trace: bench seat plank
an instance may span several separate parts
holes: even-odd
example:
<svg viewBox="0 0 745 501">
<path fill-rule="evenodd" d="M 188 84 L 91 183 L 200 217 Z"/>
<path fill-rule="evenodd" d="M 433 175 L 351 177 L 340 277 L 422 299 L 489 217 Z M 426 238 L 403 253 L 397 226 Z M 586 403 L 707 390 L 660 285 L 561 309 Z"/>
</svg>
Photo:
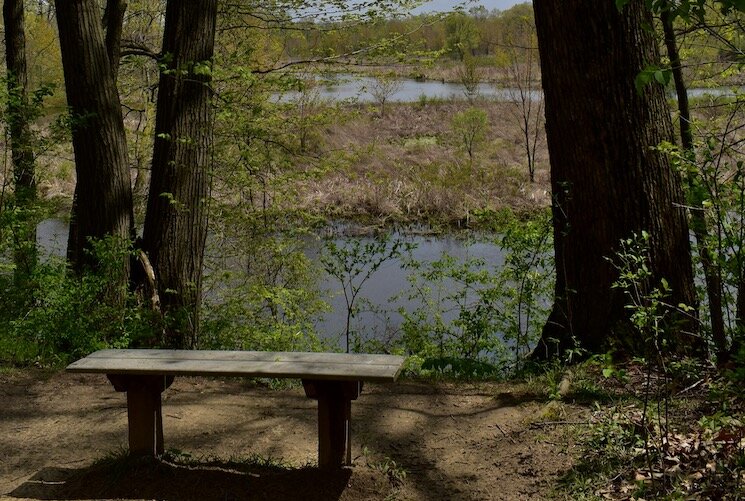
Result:
<svg viewBox="0 0 745 501">
<path fill-rule="evenodd" d="M 403 357 L 388 355 L 373 355 L 329 353 L 272 352 L 229 351 L 129 349 L 125 350 L 101 350 L 71 364 L 67 368 L 68 372 L 145 375 L 258 377 L 353 381 L 392 382 L 397 379 L 403 363 Z"/>
</svg>

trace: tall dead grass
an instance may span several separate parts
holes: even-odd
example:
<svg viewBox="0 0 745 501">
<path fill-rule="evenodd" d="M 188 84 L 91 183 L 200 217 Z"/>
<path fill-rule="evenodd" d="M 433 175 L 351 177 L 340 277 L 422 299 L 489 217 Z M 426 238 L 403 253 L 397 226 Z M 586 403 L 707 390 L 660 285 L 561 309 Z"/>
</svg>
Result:
<svg viewBox="0 0 745 501">
<path fill-rule="evenodd" d="M 484 141 L 478 146 L 472 165 L 451 126 L 453 116 L 470 106 L 465 102 L 451 101 L 426 104 L 397 104 L 389 107 L 387 115 L 381 118 L 372 113 L 359 113 L 353 120 L 327 128 L 324 134 L 325 147 L 330 151 L 354 152 L 353 159 L 344 168 L 331 171 L 316 180 L 306 181 L 300 190 L 301 203 L 306 209 L 324 214 L 346 217 L 364 217 L 403 221 L 427 219 L 450 223 L 469 221 L 478 211 L 494 211 L 507 207 L 521 211 L 534 210 L 550 204 L 548 160 L 544 136 L 539 141 L 536 182 L 530 184 L 518 118 L 511 103 L 480 101 L 476 105 L 488 113 L 489 122 Z"/>
</svg>

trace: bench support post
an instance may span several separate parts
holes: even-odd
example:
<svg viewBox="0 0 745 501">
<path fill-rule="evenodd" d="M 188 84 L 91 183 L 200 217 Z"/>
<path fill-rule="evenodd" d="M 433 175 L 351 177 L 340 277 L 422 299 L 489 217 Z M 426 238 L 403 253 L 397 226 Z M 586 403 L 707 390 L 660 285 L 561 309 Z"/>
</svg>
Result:
<svg viewBox="0 0 745 501">
<path fill-rule="evenodd" d="M 161 398 L 161 393 L 173 383 L 173 376 L 124 375 L 120 374 L 106 374 L 117 392 L 127 392 L 129 455 L 138 456 L 155 456 L 163 454 L 164 450 Z"/>
<path fill-rule="evenodd" d="M 356 381 L 309 380 L 303 379 L 303 385 L 307 397 L 318 400 L 318 463 L 320 468 L 339 468 L 345 465 L 351 465 L 351 401 L 356 400 L 362 390 L 362 382 Z"/>
</svg>

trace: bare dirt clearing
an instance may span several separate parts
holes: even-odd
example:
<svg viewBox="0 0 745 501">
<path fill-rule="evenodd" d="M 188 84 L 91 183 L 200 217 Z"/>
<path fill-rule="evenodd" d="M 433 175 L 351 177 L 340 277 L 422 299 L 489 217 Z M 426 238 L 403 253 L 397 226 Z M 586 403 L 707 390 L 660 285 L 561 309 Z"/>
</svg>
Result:
<svg viewBox="0 0 745 501">
<path fill-rule="evenodd" d="M 544 416 L 556 416 L 552 406 L 519 386 L 505 384 L 428 383 L 405 381 L 389 386 L 369 385 L 353 406 L 353 467 L 333 475 L 316 470 L 316 402 L 305 398 L 302 387 L 274 390 L 247 381 L 228 379 L 179 378 L 164 394 L 163 412 L 166 448 L 190 453 L 167 454 L 166 461 L 136 461 L 111 457 L 126 445 L 126 405 L 124 395 L 115 392 L 104 376 L 24 371 L 0 375 L 0 497 L 12 499 L 293 499 L 512 500 L 549 498 L 556 479 L 572 465 L 574 452 L 565 427 L 531 425 Z M 563 420 L 584 419 L 585 409 L 562 404 Z"/>
</svg>

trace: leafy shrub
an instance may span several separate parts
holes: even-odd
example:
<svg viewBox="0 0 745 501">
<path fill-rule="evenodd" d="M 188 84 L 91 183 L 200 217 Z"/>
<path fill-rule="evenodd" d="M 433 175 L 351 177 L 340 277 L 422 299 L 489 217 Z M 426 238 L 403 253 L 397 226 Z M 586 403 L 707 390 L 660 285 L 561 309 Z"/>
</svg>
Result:
<svg viewBox="0 0 745 501">
<path fill-rule="evenodd" d="M 493 238 L 504 251 L 504 263 L 487 264 L 483 259 L 468 259 L 461 262 L 448 255 L 427 264 L 410 260 L 407 265 L 410 270 L 408 298 L 422 305 L 413 311 L 400 311 L 403 320 L 401 341 L 407 353 L 418 355 L 423 361 L 421 368 L 481 377 L 496 373 L 491 367 L 519 368 L 523 357 L 535 343 L 548 312 L 549 301 L 553 286 L 553 261 L 550 254 L 551 230 L 549 220 L 544 218 L 523 222 L 512 218 L 501 236 Z"/>
<path fill-rule="evenodd" d="M 53 259 L 38 265 L 28 282 L 32 290 L 23 292 L 30 297 L 30 302 L 20 305 L 15 301 L 18 291 L 14 293 L 8 277 L 3 277 L 5 295 L 1 300 L 15 305 L 14 313 L 7 317 L 7 322 L 0 335 L 3 340 L 0 356 L 18 363 L 36 362 L 45 365 L 61 365 L 105 347 L 121 348 L 153 339 L 155 322 L 152 313 L 139 307 L 133 295 L 127 292 L 123 293 L 124 303 L 120 304 L 109 300 L 114 292 L 112 286 L 114 274 L 122 273 L 119 267 L 122 253 L 129 254 L 129 248 L 109 239 L 94 244 L 94 251 L 101 266 L 96 270 L 90 270 L 80 276 L 72 275 L 63 260 Z"/>
<path fill-rule="evenodd" d="M 316 351 L 322 347 L 315 333 L 314 324 L 317 316 L 328 307 L 319 299 L 314 272 L 309 260 L 304 254 L 295 237 L 256 235 L 250 246 L 242 249 L 246 256 L 245 268 L 235 263 L 219 263 L 221 269 L 231 267 L 234 271 L 219 271 L 207 277 L 207 287 L 202 319 L 200 348 L 280 351 Z"/>
</svg>

